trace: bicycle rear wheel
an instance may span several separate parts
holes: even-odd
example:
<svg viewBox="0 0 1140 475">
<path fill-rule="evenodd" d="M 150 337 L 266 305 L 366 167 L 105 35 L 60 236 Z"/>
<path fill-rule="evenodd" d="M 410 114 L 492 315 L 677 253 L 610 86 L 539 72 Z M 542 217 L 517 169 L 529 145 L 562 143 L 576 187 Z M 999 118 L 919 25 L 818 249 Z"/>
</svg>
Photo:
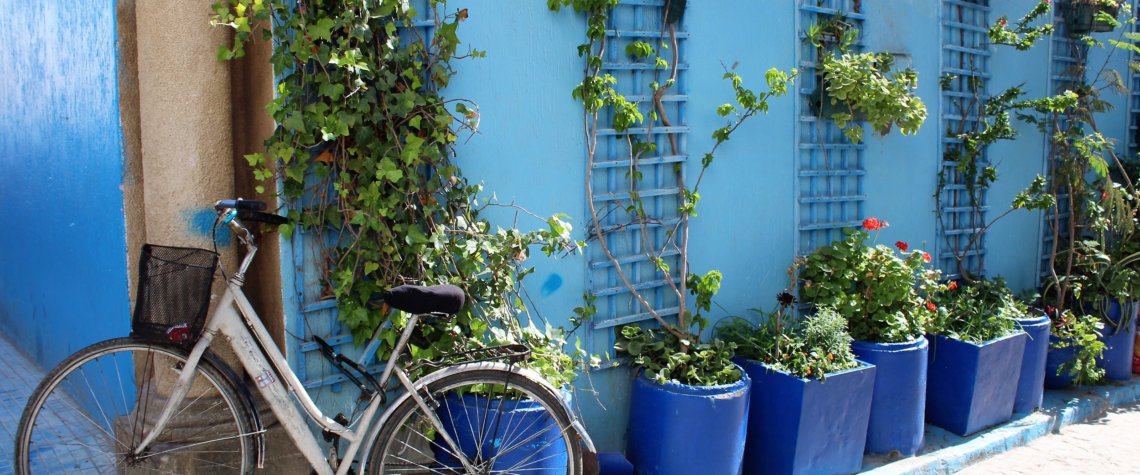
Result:
<svg viewBox="0 0 1140 475">
<path fill-rule="evenodd" d="M 450 438 L 455 441 L 478 474 L 536 474 L 579 475 L 582 470 L 582 451 L 570 418 L 556 393 L 551 388 L 514 373 L 498 369 L 475 369 L 446 376 L 430 384 L 420 392 Z M 404 398 L 382 428 L 372 446 L 367 472 L 375 474 L 445 474 L 468 473 L 459 462 L 456 452 L 432 423 L 430 418 L 412 398 Z"/>
<path fill-rule="evenodd" d="M 72 355 L 51 371 L 32 394 L 22 416 L 16 435 L 15 470 L 17 474 L 46 473 L 251 473 L 254 466 L 253 435 L 248 411 L 227 380 L 211 365 L 203 361 L 197 366 L 190 391 L 178 407 L 163 433 L 141 454 L 135 455 L 134 450 L 150 430 L 165 405 L 172 386 L 185 364 L 187 353 L 179 347 L 142 341 L 134 338 L 120 338 L 94 344 Z"/>
</svg>

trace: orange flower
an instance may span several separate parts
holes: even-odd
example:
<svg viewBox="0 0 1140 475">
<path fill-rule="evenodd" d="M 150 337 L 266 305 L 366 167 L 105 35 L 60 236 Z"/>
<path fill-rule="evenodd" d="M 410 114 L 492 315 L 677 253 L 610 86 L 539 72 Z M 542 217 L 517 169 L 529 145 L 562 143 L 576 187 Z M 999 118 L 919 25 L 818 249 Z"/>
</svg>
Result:
<svg viewBox="0 0 1140 475">
<path fill-rule="evenodd" d="M 925 305 L 928 310 L 932 311 L 932 312 L 937 310 L 937 309 L 936 305 L 931 302 L 927 301 Z"/>
<path fill-rule="evenodd" d="M 923 260 L 928 263 L 930 263 L 932 259 L 930 254 L 927 252 L 923 252 L 922 255 Z"/>
<path fill-rule="evenodd" d="M 958 285 L 956 281 L 952 281 L 947 284 L 947 290 L 952 291 L 957 289 Z"/>
</svg>

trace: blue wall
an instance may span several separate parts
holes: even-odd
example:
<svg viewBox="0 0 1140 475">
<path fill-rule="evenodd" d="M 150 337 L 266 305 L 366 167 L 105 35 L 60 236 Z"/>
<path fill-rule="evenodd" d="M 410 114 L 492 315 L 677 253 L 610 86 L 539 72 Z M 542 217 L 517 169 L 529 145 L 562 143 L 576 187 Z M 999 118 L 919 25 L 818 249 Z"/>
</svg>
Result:
<svg viewBox="0 0 1140 475">
<path fill-rule="evenodd" d="M 14 1 L 0 0 L 0 46 L 0 63 L 6 67 L 0 78 L 0 166 L 4 171 L 0 189 L 0 220 L 6 228 L 0 236 L 0 329 L 42 364 L 50 367 L 70 353 L 93 341 L 126 334 L 130 329 L 122 186 L 124 150 L 118 95 L 115 2 Z"/>
<path fill-rule="evenodd" d="M 544 2 L 514 0 L 494 2 L 453 2 L 452 8 L 470 8 L 471 19 L 461 27 L 460 35 L 468 45 L 488 52 L 486 58 L 463 63 L 448 92 L 452 97 L 470 98 L 481 105 L 481 133 L 458 147 L 458 162 L 470 178 L 483 181 L 499 202 L 514 202 L 544 216 L 559 211 L 571 215 L 579 236 L 586 238 L 585 154 L 580 110 L 568 95 L 583 70 L 574 48 L 584 40 L 584 20 L 579 14 L 548 12 Z M 771 308 L 773 297 L 786 283 L 784 271 L 792 258 L 796 237 L 794 207 L 797 97 L 774 99 L 769 115 L 753 118 L 721 149 L 702 186 L 700 216 L 691 223 L 691 260 L 695 273 L 717 268 L 724 273 L 724 284 L 714 306 L 714 316 L 747 315 L 750 307 Z M 897 63 L 920 71 L 920 94 L 930 111 L 927 122 L 916 136 L 867 134 L 865 214 L 889 220 L 893 225 L 879 236 L 880 243 L 903 240 L 933 252 L 939 244 L 933 196 L 942 147 L 940 117 L 941 3 L 927 0 L 904 0 L 866 3 L 866 48 L 897 54 Z M 712 146 L 710 131 L 724 122 L 714 114 L 715 106 L 732 100 L 730 87 L 722 81 L 723 65 L 733 66 L 755 90 L 762 88 L 765 69 L 796 67 L 797 29 L 797 2 L 724 1 L 690 3 L 685 20 L 688 32 L 688 113 L 690 157 L 699 157 Z M 1016 289 L 1036 285 L 1040 215 L 1018 211 L 994 227 L 986 239 L 988 273 L 1005 276 Z M 595 371 L 580 385 L 578 401 L 586 415 L 589 429 L 604 449 L 622 449 L 630 374 L 624 369 Z M 536 258 L 537 273 L 527 279 L 536 310 L 553 323 L 564 323 L 588 286 L 584 257 L 552 261 Z M 1021 139 L 997 144 L 989 152 L 1001 176 L 990 192 L 991 217 L 1006 209 L 1011 198 L 1043 170 L 1043 136 L 1032 128 L 1021 126 Z M 1026 53 L 998 47 L 991 62 L 991 92 L 1019 84 L 1035 98 L 1048 93 L 1050 46 L 1047 40 Z M 1037 2 L 1030 0 L 992 1 L 991 22 L 1002 14 L 1016 20 Z M 1106 118 L 1102 128 L 1119 138 L 1127 126 L 1122 95 L 1120 107 Z M 613 335 L 599 331 L 580 335 L 594 351 L 607 351 Z M 690 159 L 690 177 L 696 172 L 696 159 Z M 596 388 L 598 397 L 584 393 Z"/>
</svg>

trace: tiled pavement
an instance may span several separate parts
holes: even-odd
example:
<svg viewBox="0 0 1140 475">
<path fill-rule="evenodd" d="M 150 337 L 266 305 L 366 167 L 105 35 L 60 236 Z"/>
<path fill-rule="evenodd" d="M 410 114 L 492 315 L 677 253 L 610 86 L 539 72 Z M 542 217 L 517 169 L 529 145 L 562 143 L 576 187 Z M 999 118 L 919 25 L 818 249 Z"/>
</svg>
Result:
<svg viewBox="0 0 1140 475">
<path fill-rule="evenodd" d="M 10 474 L 13 470 L 12 461 L 14 448 L 13 442 L 17 426 L 27 399 L 44 375 L 40 369 L 4 335 L 0 333 L 0 474 Z"/>
<path fill-rule="evenodd" d="M 875 460 L 863 467 L 877 473 L 951 473 L 973 465 L 966 473 L 1140 473 L 1140 416 L 1140 377 L 1130 382 L 1084 390 L 1048 391 L 1046 410 L 1017 419 L 1006 425 L 970 438 L 938 437 L 940 429 L 928 428 L 928 441 L 931 451 L 921 456 L 897 461 Z M 5 336 L 0 333 L 0 475 L 12 474 L 13 438 L 26 400 L 45 374 Z M 1060 435 L 1044 435 L 1061 429 Z M 1036 439 L 1028 446 L 1014 449 Z M 996 455 L 993 460 L 978 461 Z M 49 469 L 42 473 L 55 473 Z"/>
</svg>

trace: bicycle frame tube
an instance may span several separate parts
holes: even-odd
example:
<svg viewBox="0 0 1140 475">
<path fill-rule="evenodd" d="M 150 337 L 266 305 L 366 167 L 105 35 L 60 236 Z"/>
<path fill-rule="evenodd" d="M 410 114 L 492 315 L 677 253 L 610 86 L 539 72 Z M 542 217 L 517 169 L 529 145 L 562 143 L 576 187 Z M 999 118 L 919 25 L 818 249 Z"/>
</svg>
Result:
<svg viewBox="0 0 1140 475">
<path fill-rule="evenodd" d="M 325 416 L 316 405 L 301 382 L 290 368 L 285 357 L 274 342 L 242 290 L 245 273 L 257 251 L 257 247 L 248 231 L 236 220 L 229 222 L 248 249 L 239 267 L 239 271 L 233 275 L 215 309 L 208 318 L 202 335 L 191 351 L 187 362 L 173 388 L 171 396 L 151 431 L 134 451 L 141 454 L 165 428 L 175 408 L 188 393 L 197 365 L 219 332 L 226 337 L 246 372 L 253 380 L 283 428 L 313 469 L 320 475 L 333 475 L 334 471 L 316 438 L 294 403 L 298 403 L 308 416 L 322 428 L 350 442 L 343 456 L 345 462 L 354 460 L 358 452 L 377 433 L 373 423 L 384 419 L 377 417 L 381 402 L 380 394 L 374 395 L 353 430 Z M 385 386 L 394 374 L 407 392 L 429 415 L 433 413 L 416 391 L 426 383 L 414 383 L 396 364 L 420 316 L 412 315 L 386 364 L 380 380 Z M 473 471 L 470 463 L 447 434 L 437 417 L 430 417 L 431 421 L 468 471 Z M 364 358 L 368 359 L 378 346 L 380 331 L 379 327 L 367 347 Z M 352 468 L 352 463 L 341 463 L 334 474 L 344 475 Z"/>
</svg>

